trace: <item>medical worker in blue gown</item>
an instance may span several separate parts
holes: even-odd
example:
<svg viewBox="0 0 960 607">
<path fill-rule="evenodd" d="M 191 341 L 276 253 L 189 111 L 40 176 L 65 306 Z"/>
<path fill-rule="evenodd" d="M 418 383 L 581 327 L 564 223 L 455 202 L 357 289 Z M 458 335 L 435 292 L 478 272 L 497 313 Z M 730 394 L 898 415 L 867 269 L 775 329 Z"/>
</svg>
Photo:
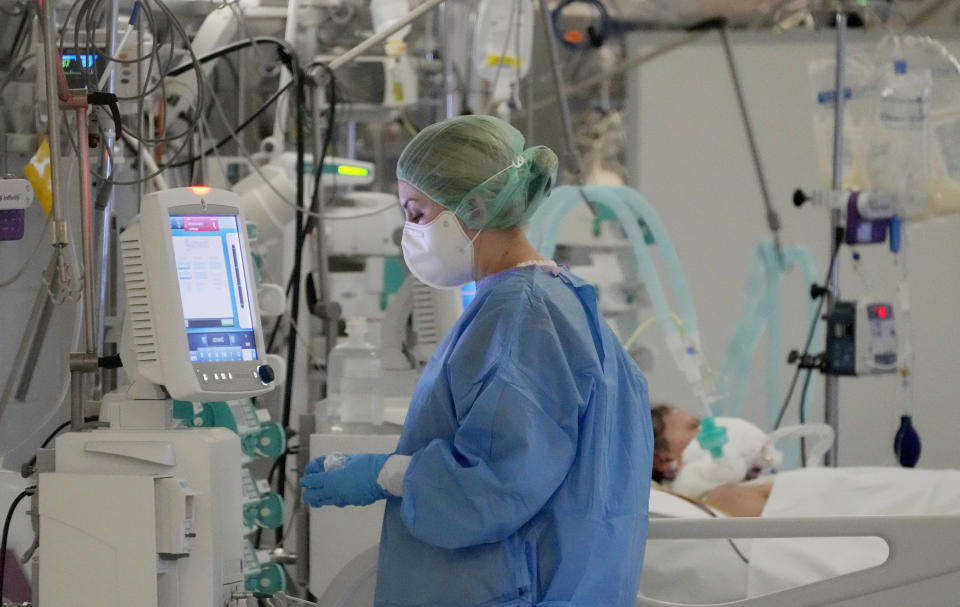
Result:
<svg viewBox="0 0 960 607">
<path fill-rule="evenodd" d="M 440 288 L 455 287 L 477 279 L 477 295 L 434 354 L 416 387 L 396 453 L 349 455 L 344 466 L 325 472 L 323 458 L 312 461 L 302 480 L 304 500 L 312 506 L 365 505 L 387 499 L 381 537 L 376 606 L 542 606 L 625 607 L 635 605 L 647 533 L 652 454 L 651 416 L 645 379 L 600 315 L 594 288 L 536 252 L 521 228 L 550 190 L 557 171 L 556 154 L 543 146 L 525 149 L 523 136 L 506 122 L 489 116 L 464 116 L 435 124 L 421 131 L 402 152 L 397 169 L 400 198 L 406 218 L 401 247 L 409 270 L 424 283 Z"/>
</svg>

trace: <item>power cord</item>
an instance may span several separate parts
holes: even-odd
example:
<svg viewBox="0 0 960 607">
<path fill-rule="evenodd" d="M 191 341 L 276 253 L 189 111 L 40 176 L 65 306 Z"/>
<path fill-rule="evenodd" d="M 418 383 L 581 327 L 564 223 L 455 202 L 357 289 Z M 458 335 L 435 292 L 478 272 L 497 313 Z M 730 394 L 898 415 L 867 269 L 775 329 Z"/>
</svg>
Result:
<svg viewBox="0 0 960 607">
<path fill-rule="evenodd" d="M 819 301 L 808 332 L 803 353 L 799 360 L 803 360 L 809 356 L 814 334 L 818 323 L 825 298 L 828 292 L 826 288 L 815 285 L 812 291 Z M 832 279 L 838 255 L 843 242 L 844 232 L 843 228 L 837 228 L 834 237 L 833 249 L 824 285 L 828 285 Z M 802 367 L 798 364 L 791 381 L 790 386 L 773 428 L 774 432 L 780 427 L 796 386 Z"/>
<path fill-rule="evenodd" d="M 49 444 L 56 436 L 70 425 L 72 421 L 66 421 L 59 425 L 43 442 L 40 447 L 41 449 L 46 448 Z M 98 421 L 100 419 L 95 416 L 89 416 L 84 418 L 84 423 L 87 424 Z"/>
<path fill-rule="evenodd" d="M 308 68 L 316 65 L 326 70 L 328 77 L 327 97 L 328 107 L 327 126 L 320 152 L 320 158 L 314 161 L 313 189 L 310 210 L 311 214 L 304 225 L 302 204 L 298 205 L 296 224 L 297 230 L 294 263 L 287 290 L 291 298 L 290 320 L 292 325 L 287 343 L 287 374 L 281 412 L 281 422 L 284 428 L 289 427 L 292 408 L 292 390 L 295 366 L 296 340 L 293 333 L 299 320 L 299 307 L 303 250 L 308 232 L 316 226 L 316 215 L 320 212 L 322 175 L 327 152 L 332 142 L 335 119 L 336 91 L 336 81 L 333 73 L 326 64 L 308 64 Z M 297 152 L 298 156 L 297 173 L 298 202 L 302 202 L 303 176 L 303 103 L 305 72 L 300 72 L 297 81 Z M 286 451 L 279 459 L 279 475 L 277 491 L 281 499 L 286 496 L 287 460 Z M 276 530 L 275 541 L 279 543 L 284 539 L 283 525 Z"/>
</svg>

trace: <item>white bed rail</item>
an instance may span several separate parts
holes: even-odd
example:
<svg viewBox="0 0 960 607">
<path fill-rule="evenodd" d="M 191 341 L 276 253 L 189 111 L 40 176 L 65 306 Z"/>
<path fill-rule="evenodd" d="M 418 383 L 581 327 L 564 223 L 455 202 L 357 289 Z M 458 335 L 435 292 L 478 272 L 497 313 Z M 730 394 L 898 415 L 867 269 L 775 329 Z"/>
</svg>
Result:
<svg viewBox="0 0 960 607">
<path fill-rule="evenodd" d="M 879 565 L 826 580 L 756 597 L 729 602 L 695 604 L 702 607 L 810 607 L 827 605 L 849 607 L 883 607 L 895 605 L 912 605 L 931 607 L 960 605 L 960 516 L 866 516 L 860 517 L 794 518 L 745 518 L 694 520 L 686 519 L 651 519 L 648 539 L 720 539 L 842 537 L 880 537 L 889 545 L 888 559 Z M 640 595 L 636 607 L 690 607 L 690 604 L 661 601 Z"/>
</svg>

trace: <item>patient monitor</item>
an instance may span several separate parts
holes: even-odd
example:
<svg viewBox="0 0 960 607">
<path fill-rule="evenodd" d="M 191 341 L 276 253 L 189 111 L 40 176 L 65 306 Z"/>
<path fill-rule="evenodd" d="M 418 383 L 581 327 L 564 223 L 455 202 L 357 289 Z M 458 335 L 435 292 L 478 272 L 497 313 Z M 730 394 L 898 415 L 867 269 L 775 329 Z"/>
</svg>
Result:
<svg viewBox="0 0 960 607">
<path fill-rule="evenodd" d="M 124 359 L 124 367 L 139 374 L 134 383 L 145 380 L 164 386 L 173 398 L 190 401 L 219 400 L 257 395 L 269 390 L 274 374 L 265 359 L 265 344 L 261 332 L 244 225 L 235 194 L 198 186 L 149 194 L 144 200 L 139 215 L 120 237 L 129 304 L 125 320 L 124 339 L 131 339 L 133 360 Z"/>
<path fill-rule="evenodd" d="M 120 353 L 130 384 L 104 396 L 99 417 L 110 428 L 60 435 L 55 446 L 55 472 L 40 474 L 39 501 L 41 535 L 39 562 L 40 600 L 43 605 L 141 605 L 154 607 L 223 606 L 234 592 L 243 590 L 243 540 L 240 439 L 225 428 L 185 429 L 172 425 L 172 398 L 198 402 L 250 397 L 272 390 L 273 372 L 266 360 L 243 216 L 235 194 L 198 186 L 154 193 L 143 198 L 140 214 L 121 235 L 120 246 L 128 297 Z"/>
</svg>

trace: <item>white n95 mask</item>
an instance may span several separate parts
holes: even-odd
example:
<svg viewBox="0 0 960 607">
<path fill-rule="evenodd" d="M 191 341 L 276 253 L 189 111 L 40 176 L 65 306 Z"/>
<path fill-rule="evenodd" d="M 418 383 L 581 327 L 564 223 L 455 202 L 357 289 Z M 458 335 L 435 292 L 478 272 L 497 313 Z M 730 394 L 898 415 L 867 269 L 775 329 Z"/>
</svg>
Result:
<svg viewBox="0 0 960 607">
<path fill-rule="evenodd" d="M 401 244 L 406 265 L 412 274 L 423 283 L 434 288 L 456 288 L 473 281 L 474 257 L 473 242 L 480 232 L 472 240 L 467 236 L 455 215 L 449 211 L 443 211 L 432 221 L 424 225 L 420 225 L 409 222 L 405 223 Z"/>
</svg>

